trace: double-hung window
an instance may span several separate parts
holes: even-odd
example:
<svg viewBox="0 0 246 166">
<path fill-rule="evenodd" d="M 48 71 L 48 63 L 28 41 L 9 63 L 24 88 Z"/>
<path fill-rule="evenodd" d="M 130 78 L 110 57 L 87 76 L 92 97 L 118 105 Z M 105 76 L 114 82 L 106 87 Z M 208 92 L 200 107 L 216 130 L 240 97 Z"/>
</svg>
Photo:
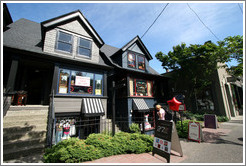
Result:
<svg viewBox="0 0 246 166">
<path fill-rule="evenodd" d="M 135 54 L 131 53 L 128 53 L 128 67 L 132 68 L 136 68 L 136 59 L 135 61 L 136 57 Z"/>
<path fill-rule="evenodd" d="M 72 53 L 72 46 L 73 36 L 70 34 L 64 32 L 58 31 L 58 35 L 56 49 L 62 51 L 70 53 Z"/>
<path fill-rule="evenodd" d="M 85 58 L 90 58 L 91 56 L 91 50 L 92 42 L 89 40 L 81 38 L 79 38 L 78 43 L 78 56 L 87 57 Z"/>
<path fill-rule="evenodd" d="M 138 69 L 143 70 L 145 70 L 145 58 L 142 56 L 138 56 Z"/>
</svg>

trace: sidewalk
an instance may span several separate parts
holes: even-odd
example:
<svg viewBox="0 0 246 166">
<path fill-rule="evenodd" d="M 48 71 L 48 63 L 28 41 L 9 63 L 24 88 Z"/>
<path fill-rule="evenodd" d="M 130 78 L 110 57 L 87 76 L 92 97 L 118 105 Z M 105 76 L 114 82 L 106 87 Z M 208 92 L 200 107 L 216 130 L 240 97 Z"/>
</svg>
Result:
<svg viewBox="0 0 246 166">
<path fill-rule="evenodd" d="M 216 164 L 216 156 L 220 154 L 215 152 L 217 145 L 217 144 L 221 144 L 222 137 L 227 136 L 229 136 L 232 131 L 232 128 L 234 123 L 238 124 L 242 123 L 244 117 L 240 116 L 239 117 L 233 118 L 229 122 L 221 123 L 219 124 L 219 128 L 215 129 L 205 128 L 202 129 L 203 133 L 203 142 L 199 143 L 191 141 L 189 141 L 186 139 L 180 139 L 181 146 L 183 151 L 184 155 L 183 157 L 179 156 L 179 154 L 173 151 L 172 150 L 171 156 L 170 163 L 187 163 L 186 160 L 189 163 L 193 163 L 199 160 L 203 162 L 201 158 L 205 157 L 198 154 L 201 153 L 211 154 L 211 160 L 207 160 L 205 163 L 215 162 Z M 127 163 L 125 164 L 134 163 L 167 163 L 166 159 L 156 154 L 153 157 L 151 151 L 150 153 L 136 154 L 131 154 L 117 155 L 103 158 L 92 161 L 84 162 L 85 164 L 100 163 Z M 193 153 L 195 153 L 200 157 L 195 157 L 193 160 Z M 223 143 L 225 144 L 229 142 L 222 142 Z M 205 150 L 207 147 L 209 150 Z M 215 150 L 211 150 L 209 149 L 214 149 L 215 147 Z M 230 126 L 232 127 L 228 127 L 228 125 Z M 190 153 L 187 152 L 192 152 Z"/>
</svg>

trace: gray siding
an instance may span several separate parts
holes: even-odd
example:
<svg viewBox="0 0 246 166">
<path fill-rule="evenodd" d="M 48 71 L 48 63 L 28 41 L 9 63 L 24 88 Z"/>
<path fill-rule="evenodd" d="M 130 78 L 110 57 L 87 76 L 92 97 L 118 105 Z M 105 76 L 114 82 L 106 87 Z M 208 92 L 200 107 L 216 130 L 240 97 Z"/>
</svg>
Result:
<svg viewBox="0 0 246 166">
<path fill-rule="evenodd" d="M 49 53 L 54 54 L 60 57 L 64 57 L 78 60 L 79 61 L 84 61 L 96 63 L 99 63 L 99 49 L 98 47 L 92 39 L 92 38 L 85 30 L 80 23 L 76 20 L 73 21 L 68 23 L 57 27 L 46 32 L 44 43 L 44 47 L 43 51 Z M 65 53 L 55 50 L 56 41 L 57 37 L 57 31 L 59 31 L 59 30 L 73 35 L 73 47 L 72 52 L 71 54 L 67 53 Z M 77 48 L 78 38 L 81 37 L 92 41 L 92 48 L 91 55 L 91 59 L 82 58 L 77 56 Z"/>
<path fill-rule="evenodd" d="M 135 44 L 137 43 L 134 44 L 130 47 L 127 49 L 138 53 L 139 53 L 143 55 L 144 55 L 144 54 L 138 46 L 138 45 Z"/>
</svg>

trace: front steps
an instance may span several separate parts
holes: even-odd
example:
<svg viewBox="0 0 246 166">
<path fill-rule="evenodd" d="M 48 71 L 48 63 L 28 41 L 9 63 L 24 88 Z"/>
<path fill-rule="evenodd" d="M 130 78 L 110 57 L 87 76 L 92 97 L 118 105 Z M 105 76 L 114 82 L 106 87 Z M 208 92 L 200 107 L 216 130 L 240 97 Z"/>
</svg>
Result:
<svg viewBox="0 0 246 166">
<path fill-rule="evenodd" d="M 10 163 L 37 162 L 37 160 L 41 162 L 42 157 L 41 157 L 44 151 L 46 140 L 47 123 L 48 111 L 48 106 L 11 106 L 8 111 L 6 115 L 3 119 L 3 161 L 6 163 Z"/>
</svg>

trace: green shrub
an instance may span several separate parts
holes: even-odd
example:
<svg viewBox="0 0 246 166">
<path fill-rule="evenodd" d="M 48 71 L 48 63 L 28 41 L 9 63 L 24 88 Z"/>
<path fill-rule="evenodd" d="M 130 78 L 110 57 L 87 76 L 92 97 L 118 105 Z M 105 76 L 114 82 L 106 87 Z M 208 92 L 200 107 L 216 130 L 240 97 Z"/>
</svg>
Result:
<svg viewBox="0 0 246 166">
<path fill-rule="evenodd" d="M 98 134 L 92 133 L 94 134 L 90 134 L 88 138 L 85 141 L 86 144 L 91 145 L 92 145 L 97 148 L 100 149 L 105 157 L 114 155 L 119 154 L 120 151 L 117 145 L 116 147 L 115 144 L 112 143 L 112 137 L 108 135 L 102 134 Z"/>
<path fill-rule="evenodd" d="M 230 120 L 225 116 L 217 116 L 217 121 L 220 122 L 226 122 Z"/>
<path fill-rule="evenodd" d="M 141 131 L 139 127 L 139 124 L 135 123 L 132 123 L 129 128 L 131 132 L 136 133 L 140 133 Z"/>
<path fill-rule="evenodd" d="M 45 149 L 45 153 L 43 157 L 44 157 L 44 162 L 49 163 L 77 163 L 81 162 L 94 160 L 99 158 L 103 157 L 102 152 L 98 149 L 91 145 L 86 145 L 84 141 L 77 138 L 70 138 L 70 139 L 62 141 L 50 148 Z"/>
<path fill-rule="evenodd" d="M 134 153 L 138 153 L 136 154 L 152 151 L 153 139 L 151 136 L 137 133 L 132 133 L 132 134 L 124 132 L 116 133 L 114 137 L 108 135 L 102 134 L 90 134 L 86 140 L 81 140 L 77 138 L 71 138 L 67 140 L 62 141 L 55 145 L 51 148 L 47 148 L 45 151 L 44 158 L 46 163 L 75 163 L 93 160 L 103 157 L 105 157 L 119 154 Z"/>
</svg>

